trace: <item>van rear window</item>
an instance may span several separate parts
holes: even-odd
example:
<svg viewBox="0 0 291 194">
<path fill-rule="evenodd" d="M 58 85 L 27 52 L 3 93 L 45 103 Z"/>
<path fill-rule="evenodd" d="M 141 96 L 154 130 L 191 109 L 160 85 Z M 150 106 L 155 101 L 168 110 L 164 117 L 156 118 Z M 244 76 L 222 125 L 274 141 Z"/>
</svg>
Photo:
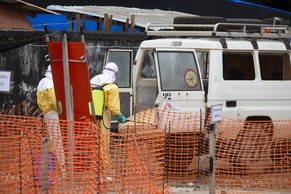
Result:
<svg viewBox="0 0 291 194">
<path fill-rule="evenodd" d="M 254 80 L 255 78 L 254 62 L 252 53 L 234 53 L 224 52 L 223 55 L 223 76 L 224 80 Z"/>
<path fill-rule="evenodd" d="M 262 80 L 291 80 L 291 74 L 290 59 L 288 54 L 286 53 L 275 54 L 265 53 L 259 53 L 260 68 L 261 76 Z"/>
</svg>

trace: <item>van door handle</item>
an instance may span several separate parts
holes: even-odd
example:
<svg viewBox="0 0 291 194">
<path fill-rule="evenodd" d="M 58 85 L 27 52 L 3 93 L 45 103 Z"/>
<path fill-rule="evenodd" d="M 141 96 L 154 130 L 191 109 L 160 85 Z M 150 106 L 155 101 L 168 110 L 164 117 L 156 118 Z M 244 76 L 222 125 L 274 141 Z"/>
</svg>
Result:
<svg viewBox="0 0 291 194">
<path fill-rule="evenodd" d="M 226 107 L 236 107 L 237 106 L 237 102 L 235 101 L 226 101 Z"/>
</svg>

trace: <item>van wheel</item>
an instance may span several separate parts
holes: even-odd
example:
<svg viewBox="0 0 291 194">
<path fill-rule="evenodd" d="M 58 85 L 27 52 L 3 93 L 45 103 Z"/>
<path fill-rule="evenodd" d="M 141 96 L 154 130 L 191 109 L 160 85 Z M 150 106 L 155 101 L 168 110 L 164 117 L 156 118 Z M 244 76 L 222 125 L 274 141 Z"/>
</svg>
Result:
<svg viewBox="0 0 291 194">
<path fill-rule="evenodd" d="M 226 21 L 226 19 L 222 17 L 212 17 L 188 16 L 178 16 L 180 17 L 175 17 L 173 21 L 173 24 L 211 24 L 222 23 Z M 212 27 L 179 27 L 175 26 L 174 29 L 177 30 L 201 30 L 199 31 L 211 30 L 214 28 Z"/>
<path fill-rule="evenodd" d="M 263 21 L 259 19 L 243 18 L 227 18 L 226 21 L 228 23 L 234 23 L 251 24 L 258 24 L 258 26 L 247 26 L 246 31 L 248 33 L 259 33 L 261 28 L 260 27 L 263 23 Z M 239 26 L 241 25 L 235 26 L 230 25 L 228 26 L 227 26 L 226 30 L 231 31 L 243 31 L 243 25 Z"/>
</svg>

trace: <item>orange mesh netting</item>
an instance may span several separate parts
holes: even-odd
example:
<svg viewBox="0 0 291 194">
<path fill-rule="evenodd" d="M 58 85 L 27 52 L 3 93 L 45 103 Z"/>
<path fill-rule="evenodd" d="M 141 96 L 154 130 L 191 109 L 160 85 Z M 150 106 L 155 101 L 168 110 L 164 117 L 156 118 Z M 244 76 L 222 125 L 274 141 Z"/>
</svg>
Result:
<svg viewBox="0 0 291 194">
<path fill-rule="evenodd" d="M 290 144 L 291 136 L 291 121 L 250 121 L 246 122 L 223 119 L 218 126 L 218 132 L 216 136 L 215 184 L 216 188 L 216 193 L 243 193 L 260 193 L 263 189 L 263 193 L 278 191 L 291 191 L 291 185 L 290 171 L 291 167 L 291 148 Z M 209 175 L 210 171 L 209 160 L 209 120 L 204 120 L 198 115 L 188 113 L 158 112 L 154 109 L 146 109 L 129 118 L 136 122 L 120 126 L 120 132 L 125 133 L 144 131 L 148 128 L 151 129 L 155 127 L 164 130 L 166 134 L 165 141 L 165 182 L 175 185 L 177 183 L 197 183 L 202 185 L 209 184 Z"/>
<path fill-rule="evenodd" d="M 217 185 L 237 187 L 237 189 L 259 191 L 266 189 L 265 192 L 269 190 L 291 191 L 291 121 L 251 121 L 247 122 L 227 120 L 223 120 L 219 125 L 216 141 L 216 175 Z"/>
<path fill-rule="evenodd" d="M 44 120 L 33 108 L 21 105 L 20 109 L 8 110 L 12 115 L 4 114 L 0 115 L 0 193 L 7 193 L 115 193 L 171 193 L 175 185 L 192 183 L 192 192 L 201 187 L 208 189 L 209 185 L 209 122 L 204 120 L 198 114 L 182 113 L 158 112 L 154 109 L 146 109 L 129 118 L 130 122 L 120 125 L 118 133 L 107 133 L 109 147 L 108 154 L 101 151 L 99 130 L 96 125 L 86 120 L 79 122 L 60 120 Z M 218 125 L 216 137 L 215 176 L 215 193 L 258 193 L 291 192 L 291 121 L 238 121 L 223 119 Z M 104 165 L 103 154 L 109 155 L 108 165 Z M 33 114 L 36 116 L 16 116 L 24 113 L 28 115 Z M 172 185 L 171 189 L 168 185 Z"/>
<path fill-rule="evenodd" d="M 133 116 L 128 118 L 131 122 L 119 126 L 119 132 L 127 134 L 128 133 L 145 131 L 149 129 L 161 128 L 165 135 L 165 142 L 164 146 L 165 152 L 165 181 L 168 182 L 175 183 L 173 182 L 186 183 L 196 181 L 208 174 L 207 169 L 207 163 L 200 162 L 201 158 L 204 158 L 199 156 L 204 153 L 208 153 L 208 141 L 205 145 L 205 133 L 204 122 L 199 115 L 192 113 L 176 113 L 163 111 L 157 112 L 156 109 L 146 109 L 141 111 Z"/>
<path fill-rule="evenodd" d="M 168 193 L 168 188 L 164 186 L 164 143 L 165 135 L 164 131 L 155 129 L 135 134 L 117 134 L 111 133 L 109 138 L 110 140 L 109 166 L 106 168 L 103 167 L 102 155 L 107 153 L 99 152 L 101 144 L 100 145 L 99 129 L 89 121 L 77 122 L 53 119 L 44 119 L 39 117 L 8 115 L 0 115 L 0 187 L 1 193 L 103 193 L 111 192 L 126 193 Z"/>
<path fill-rule="evenodd" d="M 164 186 L 164 160 L 164 143 L 165 135 L 163 131 L 157 129 L 138 133 L 134 133 L 122 135 L 116 134 L 111 134 L 110 141 L 110 157 L 111 157 L 108 174 L 112 179 L 109 188 L 114 188 L 114 191 L 118 191 L 118 193 L 162 193 L 167 190 Z"/>
<path fill-rule="evenodd" d="M 85 122 L 69 122 L 50 119 L 45 121 L 42 118 L 18 116 L 0 115 L 0 135 L 1 140 L 0 143 L 1 153 L 0 151 L 1 162 L 0 166 L 1 176 L 0 191 L 6 193 L 39 193 L 43 192 L 64 193 L 86 191 L 95 191 L 99 189 L 98 182 L 94 181 L 98 179 L 98 165 L 97 161 L 98 149 L 98 145 L 96 140 L 98 136 L 97 130 L 92 124 Z M 48 135 L 46 128 L 50 125 L 60 128 L 64 133 L 60 136 L 53 131 L 51 135 Z M 72 142 L 65 133 L 68 128 L 73 128 L 77 137 Z"/>
</svg>

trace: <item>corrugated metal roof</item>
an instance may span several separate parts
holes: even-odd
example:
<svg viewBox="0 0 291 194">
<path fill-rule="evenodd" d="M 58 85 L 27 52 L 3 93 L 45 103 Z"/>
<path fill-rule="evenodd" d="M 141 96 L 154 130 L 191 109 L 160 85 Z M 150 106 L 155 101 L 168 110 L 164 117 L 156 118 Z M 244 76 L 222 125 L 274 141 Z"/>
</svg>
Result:
<svg viewBox="0 0 291 194">
<path fill-rule="evenodd" d="M 67 6 L 53 5 L 49 5 L 47 9 L 69 15 L 70 14 L 74 14 L 78 13 L 94 17 L 103 18 L 105 14 L 112 15 L 114 21 L 126 23 L 126 20 L 131 18 L 133 14 L 135 17 L 135 25 L 140 27 L 145 28 L 147 24 L 152 22 L 159 23 L 172 23 L 174 18 L 178 16 L 194 16 L 193 14 L 189 14 L 175 11 L 167 11 L 156 9 L 147 9 L 133 8 L 113 6 Z"/>
<path fill-rule="evenodd" d="M 8 6 L 0 5 L 0 29 L 4 29 L 6 30 L 8 29 L 33 30 L 33 28 L 31 24 L 27 18 L 26 17 L 26 16 L 20 8 Z"/>
<path fill-rule="evenodd" d="M 32 30 L 34 29 L 30 22 L 27 18 L 26 16 L 29 15 L 34 15 L 37 13 L 45 13 L 58 14 L 58 13 L 48 10 L 20 0 L 0 0 L 0 29 L 9 30 L 13 29 L 18 30 Z"/>
<path fill-rule="evenodd" d="M 31 12 L 41 13 L 54 14 L 59 14 L 57 13 L 52 11 L 41 7 L 37 6 L 21 0 L 8 0 L 10 1 L 12 2 L 15 1 L 20 4 L 21 8 L 27 10 Z M 8 1 L 6 0 L 4 0 L 6 1 Z"/>
<path fill-rule="evenodd" d="M 59 13 L 57 13 L 52 11 L 38 6 L 32 4 L 21 0 L 0 0 L 0 5 L 8 5 L 16 8 L 20 8 L 28 14 L 42 13 L 57 14 Z"/>
</svg>

